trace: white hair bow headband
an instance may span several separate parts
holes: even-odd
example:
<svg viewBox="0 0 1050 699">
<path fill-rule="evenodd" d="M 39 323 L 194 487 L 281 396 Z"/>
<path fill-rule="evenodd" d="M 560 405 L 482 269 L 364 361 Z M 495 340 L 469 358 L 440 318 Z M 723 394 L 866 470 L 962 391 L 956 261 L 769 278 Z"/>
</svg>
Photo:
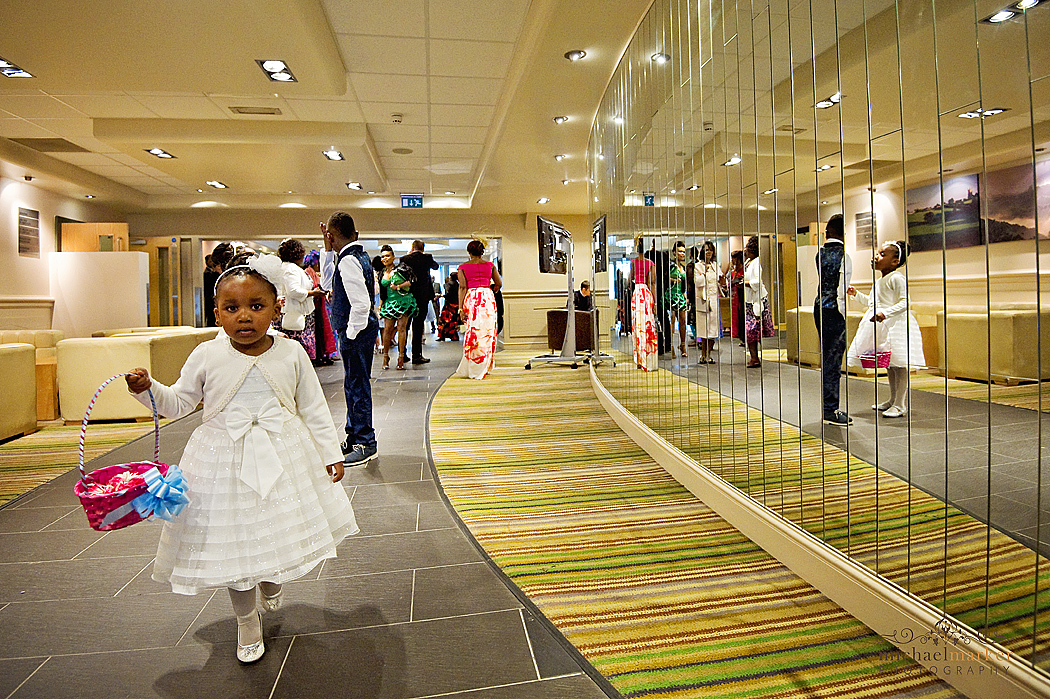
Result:
<svg viewBox="0 0 1050 699">
<path fill-rule="evenodd" d="M 286 295 L 283 282 L 283 269 L 281 260 L 277 256 L 270 254 L 257 254 L 247 260 L 245 264 L 233 266 L 224 271 L 216 282 L 215 289 L 216 293 L 219 284 L 224 278 L 234 271 L 240 269 L 248 269 L 261 275 L 275 287 L 278 296 Z"/>
</svg>

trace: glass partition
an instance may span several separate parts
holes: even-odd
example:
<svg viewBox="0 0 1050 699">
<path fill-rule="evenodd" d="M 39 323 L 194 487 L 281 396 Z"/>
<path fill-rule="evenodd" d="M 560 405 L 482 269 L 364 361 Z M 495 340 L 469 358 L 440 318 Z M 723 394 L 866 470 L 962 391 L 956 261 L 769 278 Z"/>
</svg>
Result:
<svg viewBox="0 0 1050 699">
<path fill-rule="evenodd" d="M 626 408 L 697 462 L 796 525 L 1043 669 L 1050 666 L 1049 498 L 1042 498 L 1045 412 L 1050 411 L 1050 310 L 1046 277 L 1050 198 L 1050 2 L 1005 3 L 1001 0 L 656 0 L 623 56 L 596 116 L 588 155 L 593 185 L 593 217 L 607 215 L 615 364 L 598 366 L 598 378 Z M 645 369 L 646 341 L 642 280 L 651 294 L 657 358 Z"/>
</svg>

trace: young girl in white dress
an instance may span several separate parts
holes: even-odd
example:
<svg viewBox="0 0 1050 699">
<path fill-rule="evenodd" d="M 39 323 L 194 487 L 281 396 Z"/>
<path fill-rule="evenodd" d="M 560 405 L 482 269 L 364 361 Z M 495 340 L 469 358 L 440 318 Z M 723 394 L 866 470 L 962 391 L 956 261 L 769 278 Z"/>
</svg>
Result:
<svg viewBox="0 0 1050 699">
<path fill-rule="evenodd" d="M 216 316 L 224 332 L 192 351 L 177 382 L 169 387 L 152 380 L 145 369 L 137 368 L 127 378 L 128 387 L 144 403 L 146 388 L 152 389 L 159 414 L 174 418 L 189 414 L 204 400 L 203 421 L 187 442 L 180 464 L 186 479 L 190 502 L 174 521 L 164 523 L 152 578 L 169 583 L 176 594 L 194 594 L 205 589 L 227 586 L 237 619 L 237 659 L 245 663 L 256 662 L 265 652 L 259 611 L 276 611 L 282 604 L 282 583 L 301 577 L 325 559 L 335 557 L 337 544 L 359 530 L 347 496 L 339 481 L 343 475 L 343 457 L 334 423 L 310 359 L 298 342 L 266 333 L 279 314 L 276 305 L 280 280 L 280 262 L 269 254 L 226 270 L 215 283 Z"/>
<path fill-rule="evenodd" d="M 904 276 L 898 269 L 905 264 L 908 250 L 905 241 L 890 241 L 881 246 L 872 260 L 872 267 L 883 274 L 875 283 L 873 293 L 869 297 L 850 286 L 846 293 L 857 302 L 867 305 L 867 309 L 848 352 L 848 365 L 861 366 L 861 354 L 873 351 L 890 351 L 888 374 L 891 395 L 887 401 L 873 405 L 871 409 L 883 412 L 884 417 L 895 418 L 906 416 L 908 409 L 908 377 L 910 370 L 926 367 L 920 331 L 915 317 L 909 310 L 907 282 Z"/>
</svg>

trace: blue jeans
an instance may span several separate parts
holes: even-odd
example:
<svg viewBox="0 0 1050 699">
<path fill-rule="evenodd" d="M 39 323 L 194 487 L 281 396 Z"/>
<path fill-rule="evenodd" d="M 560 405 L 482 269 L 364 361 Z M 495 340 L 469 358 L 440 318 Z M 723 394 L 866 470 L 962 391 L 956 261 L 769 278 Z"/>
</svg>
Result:
<svg viewBox="0 0 1050 699">
<path fill-rule="evenodd" d="M 346 428 L 348 446 L 357 445 L 372 447 L 376 446 L 376 438 L 372 423 L 371 371 L 375 344 L 379 326 L 375 315 L 370 315 L 368 325 L 352 340 L 346 339 L 345 330 L 339 332 L 340 352 L 344 368 L 344 391 L 347 409 Z"/>
<path fill-rule="evenodd" d="M 814 320 L 820 337 L 822 358 L 821 370 L 823 414 L 828 417 L 838 411 L 840 404 L 840 382 L 842 358 L 846 348 L 846 320 L 837 309 L 824 309 L 818 304 L 814 305 Z"/>
</svg>

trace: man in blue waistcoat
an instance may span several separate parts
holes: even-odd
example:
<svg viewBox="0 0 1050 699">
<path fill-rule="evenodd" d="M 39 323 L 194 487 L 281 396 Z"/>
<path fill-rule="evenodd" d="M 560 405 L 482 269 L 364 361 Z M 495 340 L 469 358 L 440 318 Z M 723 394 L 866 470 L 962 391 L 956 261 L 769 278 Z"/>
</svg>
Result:
<svg viewBox="0 0 1050 699">
<path fill-rule="evenodd" d="M 344 212 L 336 212 L 321 227 L 325 245 L 322 267 L 322 288 L 332 291 L 331 317 L 344 367 L 344 388 L 347 410 L 346 427 L 347 440 L 343 444 L 344 463 L 350 466 L 362 465 L 377 457 L 377 444 L 372 422 L 371 372 L 374 347 L 379 328 L 378 319 L 374 311 L 375 277 L 370 258 L 356 241 L 359 236 L 352 217 Z"/>
<path fill-rule="evenodd" d="M 841 365 L 846 346 L 846 291 L 849 287 L 853 264 L 845 251 L 844 240 L 844 222 L 841 214 L 835 214 L 827 223 L 825 234 L 825 244 L 818 250 L 816 261 L 819 277 L 819 286 L 814 307 L 814 320 L 820 337 L 822 358 L 821 370 L 822 386 L 823 420 L 826 424 L 844 426 L 852 425 L 853 419 L 840 409 L 840 383 Z"/>
</svg>

